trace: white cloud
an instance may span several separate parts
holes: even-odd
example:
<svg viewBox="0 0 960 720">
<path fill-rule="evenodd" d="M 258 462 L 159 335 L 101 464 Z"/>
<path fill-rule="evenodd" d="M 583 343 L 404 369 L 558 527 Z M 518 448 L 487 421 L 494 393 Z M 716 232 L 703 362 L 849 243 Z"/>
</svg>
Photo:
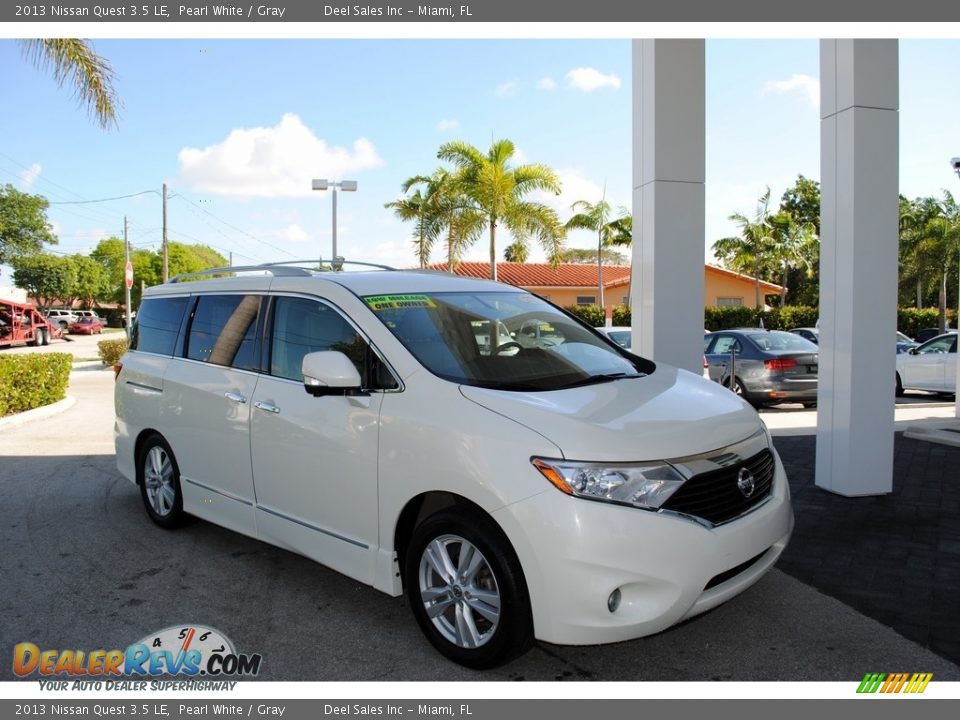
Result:
<svg viewBox="0 0 960 720">
<path fill-rule="evenodd" d="M 535 193 L 531 193 L 530 198 L 547 205 L 556 211 L 564 222 L 573 214 L 571 208 L 572 204 L 580 199 L 593 203 L 600 201 L 604 194 L 603 186 L 583 176 L 577 169 L 561 169 L 555 171 L 562 186 L 560 195 L 539 191 Z M 611 198 L 607 197 L 607 201 L 615 205 Z"/>
<path fill-rule="evenodd" d="M 509 80 L 497 86 L 496 91 L 497 98 L 512 98 L 517 94 L 518 88 L 518 83 L 514 80 Z"/>
<path fill-rule="evenodd" d="M 311 236 L 298 224 L 290 224 L 280 232 L 280 236 L 285 240 L 289 242 L 303 242 L 309 240 Z"/>
<path fill-rule="evenodd" d="M 804 95 L 812 107 L 819 108 L 820 104 L 820 84 L 819 79 L 805 74 L 793 74 L 790 78 L 783 80 L 770 81 L 766 82 L 761 90 L 761 95 L 775 94 L 780 95 L 794 93 Z"/>
<path fill-rule="evenodd" d="M 543 90 L 551 91 L 557 89 L 557 83 L 553 78 L 549 77 L 545 77 L 538 81 L 538 87 Z"/>
<path fill-rule="evenodd" d="M 186 147 L 179 152 L 180 171 L 183 178 L 195 191 L 221 195 L 247 197 L 294 197 L 311 195 L 311 178 L 342 179 L 383 164 L 374 146 L 366 137 L 355 140 L 352 149 L 329 145 L 304 124 L 298 115 L 287 112 L 276 126 L 234 129 L 221 143 L 201 149 Z"/>
<path fill-rule="evenodd" d="M 438 131 L 444 132 L 453 130 L 457 129 L 461 126 L 458 120 L 452 119 L 442 119 L 436 126 Z"/>
<path fill-rule="evenodd" d="M 622 83 L 621 79 L 615 74 L 605 74 L 594 68 L 584 67 L 574 69 L 567 73 L 566 80 L 568 87 L 585 92 L 592 92 L 599 89 L 606 88 L 619 89 Z"/>
<path fill-rule="evenodd" d="M 34 163 L 26 170 L 20 174 L 20 182 L 23 188 L 30 188 L 38 178 L 42 171 L 42 165 L 38 163 Z"/>
</svg>

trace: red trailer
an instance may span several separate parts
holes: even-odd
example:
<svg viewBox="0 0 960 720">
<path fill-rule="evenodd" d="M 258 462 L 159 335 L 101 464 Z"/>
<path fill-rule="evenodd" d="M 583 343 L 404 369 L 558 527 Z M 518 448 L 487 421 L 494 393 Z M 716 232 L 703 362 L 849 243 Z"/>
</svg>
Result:
<svg viewBox="0 0 960 720">
<path fill-rule="evenodd" d="M 60 327 L 49 322 L 31 305 L 0 299 L 0 347 L 21 344 L 29 344 L 40 346 L 48 344 L 52 339 L 63 339 L 63 333 Z"/>
</svg>

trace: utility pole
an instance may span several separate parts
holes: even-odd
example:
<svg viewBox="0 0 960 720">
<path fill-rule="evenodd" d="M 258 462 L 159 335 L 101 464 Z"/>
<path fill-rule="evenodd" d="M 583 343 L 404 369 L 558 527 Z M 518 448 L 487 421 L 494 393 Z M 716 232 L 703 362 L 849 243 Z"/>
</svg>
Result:
<svg viewBox="0 0 960 720">
<path fill-rule="evenodd" d="M 128 340 L 130 336 L 131 324 L 131 283 L 128 275 L 131 259 L 128 238 L 128 221 L 127 216 L 124 216 L 124 237 L 125 259 L 125 326 Z"/>
<path fill-rule="evenodd" d="M 168 248 L 167 225 L 167 185 L 165 182 L 162 187 L 163 207 L 162 230 L 162 243 L 163 265 L 163 282 L 167 284 L 169 277 L 169 265 Z"/>
</svg>

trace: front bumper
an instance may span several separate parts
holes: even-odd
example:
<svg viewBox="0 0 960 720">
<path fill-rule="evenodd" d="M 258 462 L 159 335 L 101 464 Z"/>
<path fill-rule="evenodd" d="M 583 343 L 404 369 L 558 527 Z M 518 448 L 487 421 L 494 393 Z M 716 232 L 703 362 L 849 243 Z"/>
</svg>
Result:
<svg viewBox="0 0 960 720">
<path fill-rule="evenodd" d="M 577 645 L 616 642 L 653 634 L 723 603 L 755 583 L 776 561 L 788 542 L 794 524 L 786 476 L 776 452 L 776 469 L 771 496 L 743 517 L 712 529 L 687 517 L 666 513 L 657 513 L 567 496 L 551 488 L 540 494 L 497 511 L 494 516 L 512 542 L 523 567 L 531 600 L 536 638 L 551 643 Z M 620 607 L 610 613 L 606 601 L 616 588 L 621 591 Z"/>
</svg>

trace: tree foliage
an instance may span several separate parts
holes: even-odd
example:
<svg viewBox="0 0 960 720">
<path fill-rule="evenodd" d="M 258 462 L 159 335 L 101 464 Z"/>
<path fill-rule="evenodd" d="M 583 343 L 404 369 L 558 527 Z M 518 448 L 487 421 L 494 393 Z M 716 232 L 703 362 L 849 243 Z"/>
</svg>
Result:
<svg viewBox="0 0 960 720">
<path fill-rule="evenodd" d="M 109 63 L 95 52 L 90 41 L 73 38 L 48 38 L 21 41 L 24 56 L 36 66 L 50 71 L 58 86 L 62 87 L 66 84 L 73 87 L 75 97 L 81 106 L 86 107 L 104 129 L 116 126 L 120 102 L 114 86 L 114 73 Z"/>
<path fill-rule="evenodd" d="M 532 238 L 544 249 L 551 263 L 559 263 L 565 232 L 555 211 L 547 205 L 528 199 L 529 194 L 538 191 L 560 194 L 560 183 L 555 173 L 545 165 L 538 164 L 512 165 L 515 147 L 511 141 L 504 139 L 493 142 L 486 154 L 469 144 L 458 140 L 442 144 L 438 153 L 439 159 L 453 163 L 455 170 L 453 181 L 461 197 L 467 201 L 469 209 L 480 216 L 489 233 L 489 253 L 492 279 L 497 280 L 496 232 L 501 225 L 511 232 L 515 241 L 526 245 Z"/>
<path fill-rule="evenodd" d="M 404 197 L 384 205 L 388 208 L 392 208 L 400 219 L 415 222 L 415 230 L 413 240 L 415 251 L 422 268 L 429 262 L 431 253 L 438 241 L 445 236 L 448 268 L 455 268 L 466 249 L 481 237 L 484 224 L 483 215 L 478 211 L 457 180 L 456 175 L 446 168 L 440 167 L 431 176 L 413 176 L 403 184 Z"/>
<path fill-rule="evenodd" d="M 42 252 L 43 244 L 56 244 L 57 240 L 48 221 L 46 213 L 50 203 L 43 196 L 24 193 L 9 184 L 0 187 L 0 264 L 7 264 L 15 257 Z"/>
<path fill-rule="evenodd" d="M 63 302 L 63 298 L 69 297 L 76 282 L 76 269 L 70 258 L 44 254 L 36 254 L 15 258 L 12 262 L 14 284 L 25 290 L 34 298 L 41 309 L 45 309 L 56 303 Z"/>
<path fill-rule="evenodd" d="M 591 249 L 573 248 L 567 248 L 562 251 L 561 256 L 562 262 L 578 264 L 595 264 L 597 260 L 596 251 Z M 605 265 L 625 265 L 629 264 L 628 257 L 622 253 L 605 247 L 602 252 L 602 260 Z"/>
<path fill-rule="evenodd" d="M 97 299 L 102 302 L 123 304 L 125 297 L 125 270 L 126 258 L 123 240 L 116 237 L 102 239 L 89 256 L 103 268 L 104 278 L 102 293 Z M 190 245 L 174 242 L 168 242 L 168 260 L 170 276 L 228 265 L 227 259 L 210 247 L 202 245 Z M 162 283 L 162 250 L 140 249 L 131 249 L 130 257 L 134 273 L 134 284 L 131 290 L 131 304 L 134 309 L 140 305 L 142 285 L 147 287 Z"/>
<path fill-rule="evenodd" d="M 595 255 L 595 261 L 600 269 L 603 263 L 603 249 L 613 244 L 616 237 L 618 244 L 624 244 L 625 221 L 630 218 L 630 227 L 632 231 L 632 218 L 626 208 L 621 207 L 614 209 L 605 199 L 593 204 L 584 200 L 575 201 L 570 209 L 575 213 L 564 226 L 567 231 L 574 229 L 588 230 L 597 233 L 597 249 Z M 600 275 L 598 271 L 598 294 L 600 307 L 605 307 L 603 284 L 600 280 Z M 632 237 L 628 236 L 626 243 L 632 242 Z"/>
</svg>

